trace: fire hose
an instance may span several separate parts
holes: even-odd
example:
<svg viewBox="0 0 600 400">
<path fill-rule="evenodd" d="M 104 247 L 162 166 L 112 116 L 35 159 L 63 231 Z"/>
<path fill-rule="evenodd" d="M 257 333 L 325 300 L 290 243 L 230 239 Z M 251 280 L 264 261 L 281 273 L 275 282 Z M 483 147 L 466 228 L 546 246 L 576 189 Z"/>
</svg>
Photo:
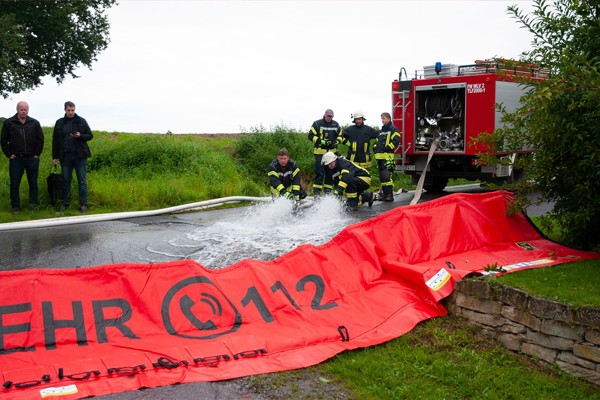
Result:
<svg viewBox="0 0 600 400">
<path fill-rule="evenodd" d="M 107 221 L 150 216 L 179 212 L 185 210 L 214 207 L 229 203 L 244 201 L 272 201 L 271 196 L 265 197 L 231 196 L 227 197 L 186 204 L 162 209 L 141 211 L 123 212 L 100 214 L 53 218 L 29 221 L 23 221 L 0 224 L 0 231 L 6 231 L 60 226 Z"/>
<path fill-rule="evenodd" d="M 410 205 L 416 204 L 419 200 L 421 196 L 425 179 L 426 172 L 434 153 L 437 148 L 440 139 L 435 139 L 431 144 L 426 164 L 420 177 L 416 187 L 414 196 L 410 203 Z"/>
</svg>

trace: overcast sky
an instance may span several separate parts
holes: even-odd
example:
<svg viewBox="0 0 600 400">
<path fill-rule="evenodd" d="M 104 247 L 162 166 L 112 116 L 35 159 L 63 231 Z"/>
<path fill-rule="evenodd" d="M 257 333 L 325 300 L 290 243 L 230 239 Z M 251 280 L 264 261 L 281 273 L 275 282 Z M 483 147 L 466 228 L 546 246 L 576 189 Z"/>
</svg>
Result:
<svg viewBox="0 0 600 400">
<path fill-rule="evenodd" d="M 365 113 L 369 125 L 380 125 L 379 113 L 391 110 L 391 82 L 397 78 L 402 66 L 411 74 L 438 61 L 447 64 L 470 64 L 476 60 L 494 57 L 516 58 L 531 47 L 532 36 L 505 12 L 509 5 L 516 4 L 525 11 L 531 11 L 533 2 L 520 0 L 422 1 L 212 1 L 122 0 L 109 11 L 111 41 L 90 70 L 83 67 L 77 71 L 79 79 L 68 78 L 60 85 L 48 77 L 41 87 L 0 100 L 0 116 L 14 116 L 17 101 L 24 100 L 30 103 L 30 115 L 48 127 L 64 114 L 63 105 L 66 100 L 75 101 L 79 115 L 87 119 L 93 130 L 141 133 L 233 133 L 281 124 L 304 131 L 329 108 L 334 109 L 336 121 L 349 125 L 351 113 L 358 109 Z"/>
</svg>

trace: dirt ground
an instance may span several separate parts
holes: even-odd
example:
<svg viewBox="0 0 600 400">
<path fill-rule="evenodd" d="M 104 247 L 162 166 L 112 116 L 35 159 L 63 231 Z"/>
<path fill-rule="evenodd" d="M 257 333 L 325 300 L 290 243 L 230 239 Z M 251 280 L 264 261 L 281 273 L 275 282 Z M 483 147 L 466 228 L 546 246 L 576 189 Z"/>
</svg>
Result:
<svg viewBox="0 0 600 400">
<path fill-rule="evenodd" d="M 236 381 L 242 390 L 252 393 L 256 395 L 255 400 L 291 400 L 309 399 L 330 400 L 350 400 L 355 398 L 347 389 L 340 384 L 334 381 L 331 377 L 325 376 L 315 367 L 284 372 L 251 376 L 238 379 Z"/>
</svg>

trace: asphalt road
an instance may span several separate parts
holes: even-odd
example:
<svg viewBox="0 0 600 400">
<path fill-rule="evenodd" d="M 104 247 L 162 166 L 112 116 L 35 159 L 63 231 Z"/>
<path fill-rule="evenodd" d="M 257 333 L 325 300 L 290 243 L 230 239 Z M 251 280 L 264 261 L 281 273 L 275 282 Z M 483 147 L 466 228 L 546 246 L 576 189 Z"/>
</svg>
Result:
<svg viewBox="0 0 600 400">
<path fill-rule="evenodd" d="M 175 240 L 203 227 L 208 227 L 219 221 L 238 219 L 243 211 L 239 207 L 219 210 L 208 210 L 120 220 L 53 227 L 4 231 L 0 231 L 0 241 L 2 249 L 0 256 L 0 270 L 13 270 L 33 268 L 73 268 L 125 262 L 159 262 L 172 261 L 174 257 L 185 258 L 186 254 L 179 253 L 174 255 L 168 251 L 157 251 L 157 248 L 169 246 L 165 239 Z M 196 383 L 141 390 L 96 397 L 100 399 L 126 400 L 137 399 L 242 399 L 263 399 L 260 395 L 249 393 L 235 381 Z M 396 207 L 409 204 L 414 192 L 397 194 L 393 203 L 376 202 L 372 208 L 363 207 L 351 217 L 353 222 L 368 219 Z M 420 202 L 428 201 L 432 199 L 459 191 L 473 193 L 484 192 L 477 184 L 450 188 L 438 195 L 423 193 Z M 529 215 L 539 215 L 549 211 L 549 204 L 528 209 Z"/>
</svg>

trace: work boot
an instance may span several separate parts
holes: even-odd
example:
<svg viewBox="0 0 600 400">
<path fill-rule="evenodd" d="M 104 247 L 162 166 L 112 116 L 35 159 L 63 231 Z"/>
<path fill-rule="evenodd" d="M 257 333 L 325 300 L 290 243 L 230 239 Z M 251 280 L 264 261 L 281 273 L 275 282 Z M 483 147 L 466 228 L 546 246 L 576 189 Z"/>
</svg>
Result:
<svg viewBox="0 0 600 400">
<path fill-rule="evenodd" d="M 361 199 L 360 204 L 365 204 L 369 206 L 370 207 L 372 207 L 374 199 L 374 197 L 375 197 L 373 192 L 365 192 L 361 193 Z"/>
<path fill-rule="evenodd" d="M 65 212 L 68 208 L 68 206 L 63 204 L 56 210 L 56 213 L 61 213 Z"/>
<path fill-rule="evenodd" d="M 391 186 L 387 186 L 383 188 L 383 197 L 380 198 L 381 201 L 389 202 L 393 202 L 394 200 L 393 195 L 393 191 Z"/>
</svg>

